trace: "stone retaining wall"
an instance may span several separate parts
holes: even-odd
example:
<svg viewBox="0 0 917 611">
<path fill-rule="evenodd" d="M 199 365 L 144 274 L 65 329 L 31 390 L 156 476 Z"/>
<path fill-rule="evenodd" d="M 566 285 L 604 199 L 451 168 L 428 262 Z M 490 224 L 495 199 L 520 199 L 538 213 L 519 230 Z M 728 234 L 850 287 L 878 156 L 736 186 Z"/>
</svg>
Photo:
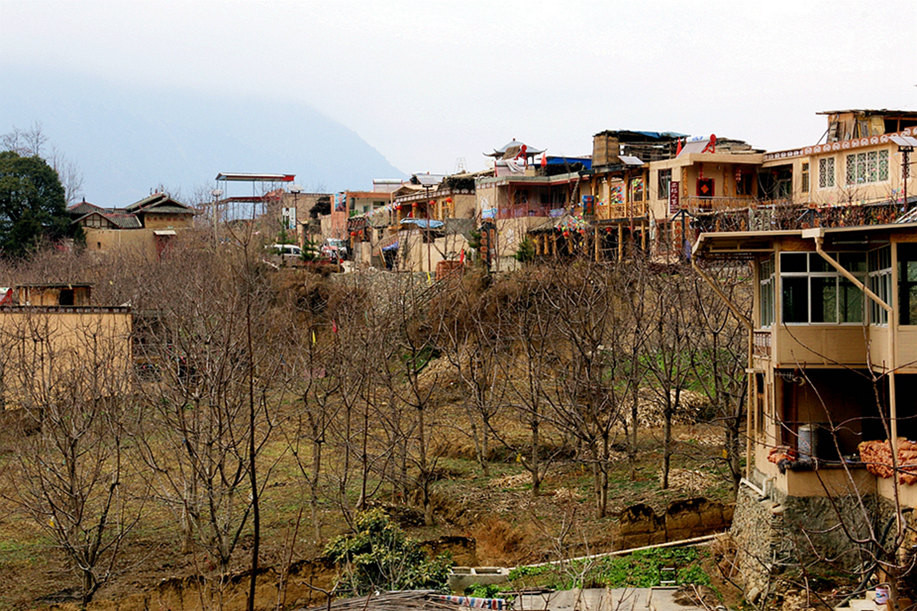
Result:
<svg viewBox="0 0 917 611">
<path fill-rule="evenodd" d="M 824 497 L 789 497 L 774 490 L 765 499 L 751 489 L 743 485 L 738 492 L 735 513 L 730 532 L 737 549 L 737 567 L 742 579 L 747 600 L 754 602 L 769 592 L 773 579 L 784 572 L 804 564 L 817 573 L 819 562 L 823 568 L 851 572 L 860 567 L 869 560 L 862 547 L 853 543 L 852 538 L 867 538 L 870 528 L 880 538 L 894 513 L 890 504 L 883 500 L 877 502 L 876 495 L 864 495 L 861 500 L 854 496 Z M 829 566 L 825 559 L 831 559 Z"/>
</svg>

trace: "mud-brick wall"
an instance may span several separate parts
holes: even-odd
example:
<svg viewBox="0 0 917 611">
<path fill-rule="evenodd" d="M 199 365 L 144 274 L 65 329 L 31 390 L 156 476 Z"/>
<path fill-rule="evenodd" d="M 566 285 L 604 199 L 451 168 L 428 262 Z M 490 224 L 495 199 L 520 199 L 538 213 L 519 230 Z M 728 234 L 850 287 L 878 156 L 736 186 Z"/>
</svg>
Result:
<svg viewBox="0 0 917 611">
<path fill-rule="evenodd" d="M 619 516 L 619 529 L 615 545 L 616 549 L 626 549 L 702 536 L 727 530 L 732 520 L 734 506 L 702 498 L 692 498 L 672 502 L 662 515 L 657 514 L 650 506 L 643 504 L 634 505 L 624 510 Z"/>
</svg>

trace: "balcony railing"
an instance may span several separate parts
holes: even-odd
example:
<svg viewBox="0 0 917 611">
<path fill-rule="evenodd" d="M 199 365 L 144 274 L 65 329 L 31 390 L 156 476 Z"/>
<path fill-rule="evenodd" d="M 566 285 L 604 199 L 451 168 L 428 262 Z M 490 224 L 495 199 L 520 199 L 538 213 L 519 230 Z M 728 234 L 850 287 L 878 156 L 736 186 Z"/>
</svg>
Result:
<svg viewBox="0 0 917 611">
<path fill-rule="evenodd" d="M 599 206 L 596 208 L 597 212 L 597 217 L 601 219 L 615 219 L 635 217 L 643 217 L 647 215 L 647 202 L 634 202 L 633 203 L 617 204 L 613 204 L 606 206 Z"/>
<path fill-rule="evenodd" d="M 691 197 L 683 198 L 681 203 L 682 207 L 690 212 L 716 212 L 721 211 L 743 209 L 756 206 L 758 203 L 754 197 L 749 196 L 747 197 Z"/>
<path fill-rule="evenodd" d="M 771 358 L 771 341 L 772 335 L 770 331 L 759 331 L 755 330 L 753 334 L 753 356 L 758 357 L 767 358 Z"/>
<path fill-rule="evenodd" d="M 506 219 L 530 217 L 546 217 L 550 216 L 550 212 L 553 207 L 549 205 L 535 205 L 530 204 L 526 205 L 520 205 L 508 207 L 500 207 L 495 215 L 499 219 Z"/>
</svg>

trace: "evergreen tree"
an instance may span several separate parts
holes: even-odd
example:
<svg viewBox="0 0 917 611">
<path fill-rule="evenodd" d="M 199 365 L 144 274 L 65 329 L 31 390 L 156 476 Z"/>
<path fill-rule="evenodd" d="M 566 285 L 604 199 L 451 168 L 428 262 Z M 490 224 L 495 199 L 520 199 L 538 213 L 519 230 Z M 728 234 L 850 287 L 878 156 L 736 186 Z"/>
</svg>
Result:
<svg viewBox="0 0 917 611">
<path fill-rule="evenodd" d="M 36 248 L 42 240 L 58 240 L 68 237 L 77 237 L 81 234 L 78 227 L 71 225 L 66 209 L 65 192 L 57 173 L 39 156 L 24 157 L 12 151 L 0 152 L 0 252 L 3 256 L 15 258 L 23 257 Z"/>
</svg>

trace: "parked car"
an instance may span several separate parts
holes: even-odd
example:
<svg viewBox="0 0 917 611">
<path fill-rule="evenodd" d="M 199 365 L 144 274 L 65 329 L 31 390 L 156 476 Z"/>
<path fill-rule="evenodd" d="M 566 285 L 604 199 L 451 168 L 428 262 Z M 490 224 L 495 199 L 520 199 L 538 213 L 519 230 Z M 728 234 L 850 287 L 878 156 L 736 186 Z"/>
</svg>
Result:
<svg viewBox="0 0 917 611">
<path fill-rule="evenodd" d="M 273 244 L 265 247 L 267 248 L 272 256 L 279 259 L 281 264 L 290 264 L 298 262 L 302 260 L 302 251 L 300 247 L 294 244 Z"/>
</svg>

